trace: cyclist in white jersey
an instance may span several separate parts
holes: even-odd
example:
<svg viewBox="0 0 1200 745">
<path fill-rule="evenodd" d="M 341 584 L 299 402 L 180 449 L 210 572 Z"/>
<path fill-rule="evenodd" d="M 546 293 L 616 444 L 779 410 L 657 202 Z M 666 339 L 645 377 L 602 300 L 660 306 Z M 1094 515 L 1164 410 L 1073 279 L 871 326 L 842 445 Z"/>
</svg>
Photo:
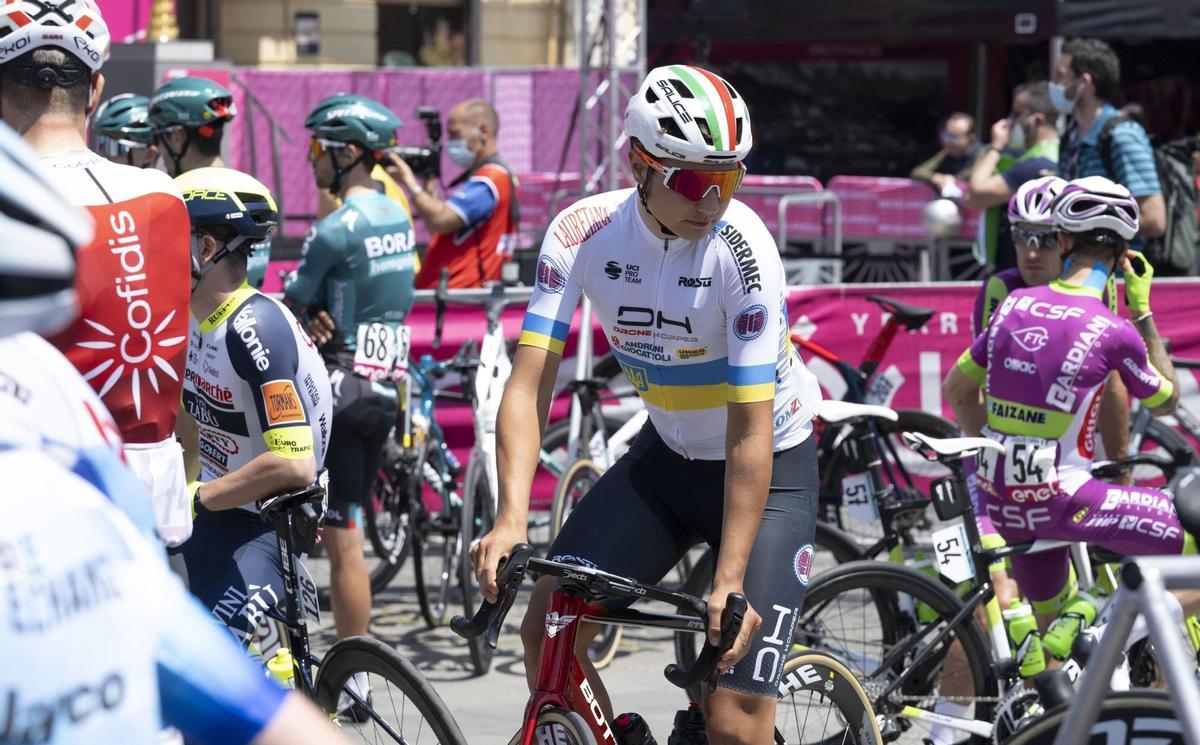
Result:
<svg viewBox="0 0 1200 745">
<path fill-rule="evenodd" d="M 99 71 L 109 53 L 108 32 L 98 7 L 92 1 L 20 0 L 0 5 L 0 115 L 40 153 L 39 167 L 72 204 L 86 207 L 96 223 L 94 240 L 80 252 L 77 284 L 80 317 L 52 340 L 105 402 L 125 441 L 125 458 L 150 489 L 164 537 L 173 543 L 187 538 L 184 532 L 167 533 L 173 511 L 187 518 L 181 452 L 172 434 L 182 385 L 187 317 L 187 217 L 178 192 L 165 173 L 110 162 L 86 148 L 86 119 L 102 99 L 104 79 Z"/>
<path fill-rule="evenodd" d="M 193 743 L 227 744 L 344 743 L 309 702 L 276 686 L 185 591 L 166 567 L 161 549 L 147 537 L 152 526 L 145 489 L 120 461 L 120 437 L 105 408 L 67 360 L 35 334 L 54 332 L 75 316 L 75 251 L 92 237 L 87 213 L 70 206 L 33 166 L 36 154 L 5 125 L 0 124 L 0 229 L 7 238 L 0 245 L 0 469 L 7 477 L 0 495 L 0 669 L 0 743 L 157 743 L 163 723 L 179 727 Z"/>
<path fill-rule="evenodd" d="M 724 79 L 696 67 L 670 66 L 653 70 L 626 107 L 625 130 L 631 141 L 630 163 L 639 187 L 588 197 L 559 214 L 548 230 L 537 265 L 537 279 L 498 420 L 500 506 L 495 528 L 471 551 L 485 596 L 494 598 L 496 565 L 513 544 L 525 540 L 528 502 L 540 436 L 576 302 L 587 295 L 618 360 L 649 410 L 649 421 L 630 450 L 600 480 L 572 513 L 550 552 L 551 557 L 650 582 L 658 582 L 691 546 L 702 540 L 719 549 L 710 612 L 709 639 L 715 641 L 721 611 L 729 592 L 744 592 L 752 607 L 734 648 L 720 661 L 720 689 L 706 700 L 709 741 L 716 743 L 760 743 L 770 741 L 780 673 L 812 565 L 817 485 L 811 420 L 821 393 L 789 341 L 783 269 L 775 243 L 757 215 L 731 197 L 740 184 L 752 131 L 745 103 Z M 552 578 L 544 578 L 534 592 L 522 629 L 527 674 L 535 672 Z M 609 717 L 612 707 L 585 655 L 579 657 Z M 594 634 L 580 633 L 582 645 Z"/>
</svg>

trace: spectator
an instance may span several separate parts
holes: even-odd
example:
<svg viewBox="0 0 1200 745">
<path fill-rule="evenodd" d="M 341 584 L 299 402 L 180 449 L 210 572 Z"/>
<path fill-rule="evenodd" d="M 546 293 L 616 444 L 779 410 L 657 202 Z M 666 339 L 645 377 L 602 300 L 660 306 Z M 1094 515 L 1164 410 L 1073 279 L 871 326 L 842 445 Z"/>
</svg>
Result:
<svg viewBox="0 0 1200 745">
<path fill-rule="evenodd" d="M 1064 44 L 1050 88 L 1051 98 L 1059 111 L 1072 117 L 1064 136 L 1059 158 L 1059 175 L 1068 180 L 1091 176 L 1104 176 L 1126 187 L 1140 206 L 1140 237 L 1151 238 L 1163 236 L 1166 226 L 1166 211 L 1151 144 L 1144 128 L 1134 120 L 1116 124 L 1111 133 L 1110 150 L 1111 173 L 1106 167 L 1098 142 L 1105 122 L 1120 113 L 1109 102 L 1120 82 L 1120 63 L 1114 51 L 1103 41 L 1096 39 L 1072 39 Z"/>
<path fill-rule="evenodd" d="M 980 224 L 979 248 L 988 265 L 998 271 L 1015 267 L 1016 259 L 1013 244 L 1008 227 L 1005 207 L 1011 197 L 1024 182 L 1056 173 L 1058 166 L 1059 135 L 1055 126 L 1056 112 L 1050 99 L 1048 82 L 1044 81 L 1023 83 L 1014 90 L 1010 116 L 996 122 L 991 129 L 991 143 L 979 155 L 971 172 L 966 204 L 969 208 L 986 210 Z"/>
<path fill-rule="evenodd" d="M 973 164 L 979 152 L 974 118 L 970 115 L 962 112 L 955 112 L 946 117 L 940 129 L 941 150 L 931 158 L 913 169 L 910 174 L 911 178 L 929 183 L 940 193 L 949 185 L 968 178 Z"/>
<path fill-rule="evenodd" d="M 419 290 L 435 287 L 442 268 L 449 268 L 451 288 L 479 287 L 499 279 L 502 265 L 511 251 L 512 237 L 517 228 L 516 181 L 497 153 L 498 116 L 491 104 L 481 99 L 468 99 L 455 106 L 448 115 L 446 152 L 452 161 L 467 170 L 449 185 L 457 188 L 446 202 L 435 194 L 436 179 L 431 178 L 420 184 L 405 161 L 392 154 L 386 165 L 389 175 L 408 190 L 415 217 L 424 222 L 432 237 L 414 284 Z"/>
</svg>

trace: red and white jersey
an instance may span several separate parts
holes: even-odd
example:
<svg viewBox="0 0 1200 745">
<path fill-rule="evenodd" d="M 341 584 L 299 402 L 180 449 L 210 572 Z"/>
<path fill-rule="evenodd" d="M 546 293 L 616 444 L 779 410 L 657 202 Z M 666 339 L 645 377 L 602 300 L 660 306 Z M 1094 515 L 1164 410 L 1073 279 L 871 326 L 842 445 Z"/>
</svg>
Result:
<svg viewBox="0 0 1200 745">
<path fill-rule="evenodd" d="M 189 217 L 178 188 L 165 172 L 116 164 L 86 150 L 40 158 L 38 162 L 44 173 L 74 204 L 87 208 L 96 222 L 94 241 L 77 255 L 78 273 L 76 283 L 81 309 L 80 318 L 52 340 L 99 395 L 114 418 L 124 439 L 130 443 L 158 443 L 172 436 L 183 384 L 190 297 Z"/>
</svg>

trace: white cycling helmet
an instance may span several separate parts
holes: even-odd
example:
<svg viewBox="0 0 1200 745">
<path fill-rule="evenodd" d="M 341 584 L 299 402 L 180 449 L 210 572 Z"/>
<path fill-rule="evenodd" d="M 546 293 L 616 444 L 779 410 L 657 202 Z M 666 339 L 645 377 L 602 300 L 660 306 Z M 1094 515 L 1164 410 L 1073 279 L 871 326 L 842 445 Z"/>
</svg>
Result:
<svg viewBox="0 0 1200 745">
<path fill-rule="evenodd" d="M 695 163 L 729 163 L 744 160 L 752 146 L 751 124 L 745 102 L 733 87 L 721 77 L 698 67 L 683 65 L 669 65 L 652 70 L 627 105 L 624 123 L 624 134 L 635 139 L 652 155 Z"/>
<path fill-rule="evenodd" d="M 1054 223 L 1061 231 L 1071 234 L 1083 233 L 1098 230 L 1109 230 L 1127 241 L 1132 240 L 1138 232 L 1140 212 L 1137 202 L 1126 187 L 1101 176 L 1093 176 L 1073 180 L 1067 184 L 1053 204 Z"/>
<path fill-rule="evenodd" d="M 58 47 L 78 58 L 93 72 L 97 72 L 109 57 L 111 38 L 97 3 L 92 0 L 0 0 L 0 55 L 0 65 L 28 52 L 45 47 Z"/>
<path fill-rule="evenodd" d="M 1008 203 L 1008 219 L 1011 224 L 1026 224 L 1049 227 L 1054 227 L 1053 203 L 1067 184 L 1065 180 L 1056 176 L 1046 176 L 1025 182 L 1017 190 Z"/>
<path fill-rule="evenodd" d="M 43 177 L 36 165 L 37 155 L 13 130 L 0 122 L 0 235 L 5 236 L 0 242 L 0 337 L 24 331 L 50 334 L 60 330 L 76 316 L 78 311 L 74 280 L 76 271 L 75 252 L 92 240 L 93 222 L 84 210 L 74 206 Z"/>
</svg>

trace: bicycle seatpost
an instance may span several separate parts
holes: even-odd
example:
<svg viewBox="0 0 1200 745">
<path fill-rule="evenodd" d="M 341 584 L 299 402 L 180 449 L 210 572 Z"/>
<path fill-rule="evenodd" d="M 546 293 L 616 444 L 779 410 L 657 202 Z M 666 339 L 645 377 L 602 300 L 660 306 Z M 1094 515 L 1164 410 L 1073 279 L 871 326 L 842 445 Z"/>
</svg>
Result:
<svg viewBox="0 0 1200 745">
<path fill-rule="evenodd" d="M 431 347 L 436 350 L 440 348 L 446 304 L 446 297 L 448 292 L 449 270 L 444 267 L 440 270 L 438 283 L 435 292 L 435 333 Z"/>
</svg>

